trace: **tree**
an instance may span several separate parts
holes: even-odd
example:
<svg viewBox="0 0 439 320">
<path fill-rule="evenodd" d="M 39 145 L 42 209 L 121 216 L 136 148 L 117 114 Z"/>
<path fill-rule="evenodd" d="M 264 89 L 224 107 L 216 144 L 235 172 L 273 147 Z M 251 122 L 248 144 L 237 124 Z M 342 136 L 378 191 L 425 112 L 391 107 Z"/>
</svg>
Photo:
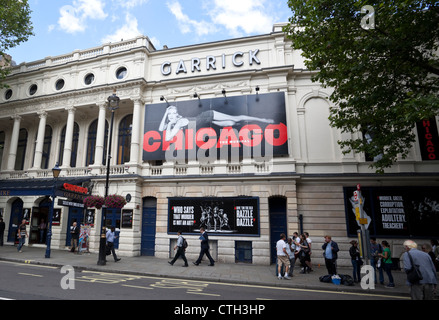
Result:
<svg viewBox="0 0 439 320">
<path fill-rule="evenodd" d="M 418 121 L 438 115 L 439 107 L 439 3 L 435 1 L 407 0 L 362 1 L 356 0 L 289 0 L 288 4 L 293 13 L 290 23 L 284 29 L 293 43 L 293 49 L 302 50 L 307 68 L 316 72 L 312 80 L 321 82 L 324 87 L 330 87 L 334 90 L 330 98 L 335 106 L 330 109 L 330 125 L 350 134 L 353 138 L 339 142 L 343 152 L 363 152 L 376 159 L 371 166 L 381 173 L 397 161 L 399 155 L 406 158 L 411 147 L 415 141 L 414 127 Z"/>
<path fill-rule="evenodd" d="M 3 81 L 10 71 L 7 66 L 11 61 L 5 54 L 6 51 L 18 45 L 23 42 L 27 41 L 29 37 L 33 35 L 33 27 L 30 19 L 31 11 L 27 0 L 0 0 L 0 54 L 3 61 L 6 61 L 6 67 L 0 67 L 0 89 L 6 85 L 2 83 Z"/>
</svg>

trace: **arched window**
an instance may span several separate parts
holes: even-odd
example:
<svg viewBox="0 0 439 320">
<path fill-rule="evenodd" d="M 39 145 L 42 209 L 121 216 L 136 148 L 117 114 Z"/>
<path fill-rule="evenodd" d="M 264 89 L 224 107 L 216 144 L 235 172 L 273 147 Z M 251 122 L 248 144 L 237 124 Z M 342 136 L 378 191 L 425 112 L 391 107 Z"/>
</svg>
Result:
<svg viewBox="0 0 439 320">
<path fill-rule="evenodd" d="M 3 152 L 5 144 L 5 132 L 0 132 L 0 170 L 1 170 L 3 154 Z"/>
<path fill-rule="evenodd" d="M 20 129 L 17 150 L 15 165 L 14 169 L 18 171 L 20 171 L 24 169 L 24 164 L 26 153 L 27 143 L 28 137 L 28 133 L 26 129 Z"/>
<path fill-rule="evenodd" d="M 46 125 L 45 132 L 43 149 L 42 158 L 42 163 L 41 165 L 42 169 L 48 169 L 49 167 L 50 153 L 51 149 L 52 137 L 52 132 L 53 132 L 52 128 L 48 125 Z"/>
<path fill-rule="evenodd" d="M 87 153 L 86 162 L 86 166 L 92 165 L 95 164 L 95 158 L 94 160 L 95 155 L 97 136 L 98 119 L 97 119 L 90 125 L 88 133 Z M 107 146 L 108 136 L 108 123 L 106 120 L 105 125 L 105 132 L 104 151 L 102 160 L 102 164 L 106 163 Z"/>
<path fill-rule="evenodd" d="M 128 115 L 120 121 L 118 140 L 118 159 L 117 163 L 118 165 L 126 163 L 130 161 L 130 149 L 131 143 L 132 127 L 133 115 Z"/>
<path fill-rule="evenodd" d="M 74 168 L 75 166 L 76 168 L 77 153 L 79 137 L 79 126 L 75 121 L 72 143 L 72 147 L 70 163 L 70 167 Z M 67 126 L 65 126 L 62 131 L 60 139 L 59 160 L 59 162 L 60 166 L 63 162 L 63 159 L 65 143 L 65 139 Z"/>
</svg>

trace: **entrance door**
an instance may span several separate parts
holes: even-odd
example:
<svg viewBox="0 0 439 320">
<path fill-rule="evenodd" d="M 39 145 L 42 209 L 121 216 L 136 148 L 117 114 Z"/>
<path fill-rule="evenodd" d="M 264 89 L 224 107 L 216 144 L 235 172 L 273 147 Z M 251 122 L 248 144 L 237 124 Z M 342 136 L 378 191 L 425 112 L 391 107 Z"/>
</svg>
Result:
<svg viewBox="0 0 439 320">
<path fill-rule="evenodd" d="M 121 209 L 115 209 L 107 208 L 105 224 L 106 228 L 110 230 L 113 225 L 115 228 L 115 236 L 118 238 L 115 238 L 114 243 L 114 248 L 117 249 L 119 248 L 119 237 L 120 233 L 121 217 Z"/>
<path fill-rule="evenodd" d="M 39 243 L 42 244 L 46 242 L 46 228 L 42 231 L 38 228 L 43 221 L 45 223 L 47 228 L 49 213 L 51 204 L 51 200 L 46 199 L 40 203 L 39 207 L 34 207 L 32 210 L 32 216 L 30 225 L 29 242 L 31 244 L 35 244 Z"/>
<path fill-rule="evenodd" d="M 23 218 L 23 201 L 20 199 L 16 199 L 13 203 L 11 207 L 11 216 L 9 225 L 8 238 L 7 242 L 15 242 L 17 239 L 17 234 L 18 226 L 20 225 Z"/>
<path fill-rule="evenodd" d="M 80 227 L 84 222 L 84 210 L 80 208 L 69 207 L 69 211 L 68 224 L 67 229 L 66 246 L 70 246 L 71 244 L 71 239 L 70 228 L 73 224 L 73 222 L 77 222 L 77 226 Z"/>
<path fill-rule="evenodd" d="M 276 243 L 280 238 L 280 234 L 283 233 L 287 236 L 287 230 L 286 199 L 284 198 L 276 197 L 269 199 L 269 205 L 270 227 L 270 234 L 271 256 L 271 262 L 276 263 L 277 254 L 276 251 Z"/>
<path fill-rule="evenodd" d="M 146 256 L 154 256 L 155 252 L 156 223 L 157 201 L 155 198 L 145 198 L 143 202 L 142 227 L 141 250 L 141 255 Z"/>
</svg>

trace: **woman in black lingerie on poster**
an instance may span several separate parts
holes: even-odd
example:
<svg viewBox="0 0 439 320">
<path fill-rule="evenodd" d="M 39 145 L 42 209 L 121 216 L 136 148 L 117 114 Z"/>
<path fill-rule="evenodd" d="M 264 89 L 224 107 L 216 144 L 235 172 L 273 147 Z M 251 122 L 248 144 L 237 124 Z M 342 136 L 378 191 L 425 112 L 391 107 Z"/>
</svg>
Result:
<svg viewBox="0 0 439 320">
<path fill-rule="evenodd" d="M 254 117 L 243 115 L 229 115 L 213 110 L 206 111 L 201 113 L 196 118 L 184 117 L 179 114 L 176 106 L 169 106 L 166 110 L 161 122 L 159 129 L 162 132 L 166 130 L 165 141 L 171 141 L 180 130 L 189 125 L 189 122 L 196 122 L 196 128 L 210 127 L 213 124 L 220 127 L 232 127 L 242 121 L 252 121 L 266 123 L 270 124 L 274 123 L 274 120 Z"/>
</svg>

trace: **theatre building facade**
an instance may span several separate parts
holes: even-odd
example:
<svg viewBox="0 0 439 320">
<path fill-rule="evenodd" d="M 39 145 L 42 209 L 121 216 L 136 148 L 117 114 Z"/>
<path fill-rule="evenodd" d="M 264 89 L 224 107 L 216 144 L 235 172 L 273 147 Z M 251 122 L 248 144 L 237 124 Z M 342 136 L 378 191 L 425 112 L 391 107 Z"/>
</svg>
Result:
<svg viewBox="0 0 439 320">
<path fill-rule="evenodd" d="M 212 256 L 220 263 L 242 262 L 267 265 L 275 261 L 274 247 L 280 233 L 309 232 L 313 246 L 313 261 L 321 264 L 323 236 L 330 235 L 341 247 L 339 265 L 350 265 L 349 245 L 363 221 L 371 236 L 391 242 L 393 255 L 398 258 L 402 251 L 401 244 L 407 237 L 424 241 L 439 237 L 438 119 L 427 119 L 416 126 L 417 140 L 406 159 L 402 159 L 380 176 L 369 168 L 372 160 L 365 155 L 354 153 L 342 154 L 337 142 L 351 136 L 329 126 L 330 90 L 310 81 L 314 71 L 306 70 L 301 53 L 293 50 L 280 25 L 275 25 L 270 34 L 174 48 L 155 49 L 147 36 L 65 54 L 15 66 L 6 80 L 7 88 L 0 90 L 0 211 L 6 225 L 4 240 L 6 244 L 14 245 L 19 224 L 25 219 L 29 236 L 25 245 L 45 247 L 46 232 L 38 227 L 53 214 L 51 249 L 67 249 L 70 244 L 70 227 L 74 221 L 80 223 L 85 235 L 81 247 L 97 253 L 102 224 L 116 227 L 120 234 L 116 247 L 120 256 L 152 255 L 161 258 L 173 257 L 177 231 L 181 230 L 188 241 L 187 257 L 194 260 L 199 252 L 199 231 L 202 226 L 209 232 Z M 84 206 L 84 198 L 105 195 L 109 141 L 111 145 L 108 195 L 121 195 L 127 202 L 122 209 L 109 206 L 104 216 L 101 206 Z M 358 220 L 354 193 L 360 183 L 366 220 Z M 120 100 L 113 122 L 107 99 L 115 93 Z M 51 174 L 56 162 L 62 170 L 57 180 Z"/>
</svg>

